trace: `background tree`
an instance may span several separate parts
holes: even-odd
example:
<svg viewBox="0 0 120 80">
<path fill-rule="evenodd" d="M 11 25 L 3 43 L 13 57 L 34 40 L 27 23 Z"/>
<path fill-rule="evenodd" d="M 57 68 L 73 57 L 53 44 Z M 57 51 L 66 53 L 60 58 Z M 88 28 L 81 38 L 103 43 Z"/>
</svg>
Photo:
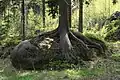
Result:
<svg viewBox="0 0 120 80">
<path fill-rule="evenodd" d="M 68 10 L 69 16 L 68 14 L 69 20 L 69 26 L 71 29 L 71 10 L 72 12 L 71 8 L 72 10 L 71 5 L 71 1 L 69 0 L 68 4 L 69 6 Z"/>
<path fill-rule="evenodd" d="M 43 25 L 45 28 L 45 0 L 42 0 L 42 4 L 43 12 L 42 10 L 43 18 Z"/>
<path fill-rule="evenodd" d="M 83 0 L 79 0 L 79 26 L 78 30 L 79 32 L 83 32 Z"/>
<path fill-rule="evenodd" d="M 21 18 L 22 24 L 22 40 L 25 40 L 25 5 L 24 0 L 22 0 L 22 7 L 21 12 L 22 14 Z"/>
</svg>

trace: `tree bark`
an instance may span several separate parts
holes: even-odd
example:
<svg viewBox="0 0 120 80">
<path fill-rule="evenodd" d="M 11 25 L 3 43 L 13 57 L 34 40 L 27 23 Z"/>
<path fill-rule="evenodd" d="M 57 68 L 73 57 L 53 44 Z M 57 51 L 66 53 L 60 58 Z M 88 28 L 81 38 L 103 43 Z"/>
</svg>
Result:
<svg viewBox="0 0 120 80">
<path fill-rule="evenodd" d="M 78 31 L 82 33 L 83 31 L 83 0 L 79 0 L 79 26 Z"/>
<path fill-rule="evenodd" d="M 69 15 L 68 16 L 69 26 L 71 29 L 71 0 L 67 0 L 69 1 L 68 4 L 68 13 Z"/>
<path fill-rule="evenodd" d="M 59 28 L 59 34 L 60 34 L 60 48 L 61 48 L 61 50 L 63 50 L 63 52 L 66 52 L 72 48 L 71 42 L 70 42 L 69 37 L 68 37 L 69 27 L 68 27 L 68 2 L 69 0 L 59 0 L 59 14 L 60 14 L 60 18 L 59 18 L 59 27 L 58 28 Z M 71 1 L 71 0 L 70 1 Z"/>
<path fill-rule="evenodd" d="M 22 7 L 21 5 L 22 9 L 21 11 L 22 13 L 22 18 L 21 16 L 22 26 L 22 40 L 25 40 L 25 11 L 24 7 L 25 3 L 24 5 L 24 0 L 22 0 Z"/>
<path fill-rule="evenodd" d="M 43 21 L 43 27 L 45 27 L 45 0 L 42 0 L 42 4 L 43 10 L 42 9 Z"/>
</svg>

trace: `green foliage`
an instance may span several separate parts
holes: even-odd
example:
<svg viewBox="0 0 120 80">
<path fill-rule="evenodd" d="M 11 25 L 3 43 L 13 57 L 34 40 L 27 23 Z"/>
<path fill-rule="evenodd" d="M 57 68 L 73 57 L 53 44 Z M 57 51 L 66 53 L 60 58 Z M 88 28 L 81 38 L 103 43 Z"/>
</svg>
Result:
<svg viewBox="0 0 120 80">
<path fill-rule="evenodd" d="M 119 23 L 120 20 L 116 20 L 117 21 L 114 21 L 111 23 L 103 27 L 107 30 L 104 32 L 106 34 L 105 39 L 106 40 L 114 40 L 112 41 L 117 40 L 118 35 L 117 37 L 116 33 L 117 29 L 118 31 L 120 26 L 120 21 Z"/>
<path fill-rule="evenodd" d="M 18 10 L 15 10 L 13 13 L 10 8 L 7 8 L 5 12 L 6 13 L 2 19 L 0 19 L 1 20 L 0 27 L 0 36 L 1 40 L 0 38 L 0 44 L 3 46 L 9 46 L 13 45 L 18 44 L 18 43 L 20 40 L 19 33 L 19 29 L 18 28 L 20 27 L 15 25 L 20 23 L 19 20 L 21 19 L 17 18 L 20 16 L 18 16 L 19 12 Z"/>
<path fill-rule="evenodd" d="M 16 44 L 21 41 L 21 25 L 22 27 L 21 22 L 21 9 L 20 7 L 19 0 L 13 0 L 15 1 L 11 2 L 11 5 L 5 7 L 4 16 L 0 16 L 1 17 L 0 22 L 0 44 L 5 46 L 5 45 L 7 46 L 13 44 L 13 45 Z M 39 15 L 35 13 L 33 8 L 30 8 L 26 16 L 27 20 L 26 21 L 26 35 L 27 39 L 31 37 L 35 36 L 35 32 L 36 30 L 40 30 L 41 32 L 48 31 L 55 29 L 58 25 L 57 23 L 58 21 L 58 17 L 55 17 L 57 18 L 53 20 L 50 16 L 46 16 L 46 27 L 43 27 L 42 19 L 42 15 L 40 14 L 39 14 Z M 41 8 L 42 5 L 41 0 L 35 0 L 31 2 L 36 3 L 37 1 L 37 6 L 38 4 Z M 3 4 L 2 4 L 3 6 L 5 5 Z M 48 8 L 45 9 L 48 10 Z M 48 12 L 45 13 L 48 14 Z M 41 10 L 42 11 L 42 7 Z M 41 13 L 43 12 L 40 12 Z"/>
<path fill-rule="evenodd" d="M 97 29 L 95 29 L 99 26 L 96 26 L 96 28 L 92 28 L 93 29 L 88 30 L 84 30 L 84 33 L 83 33 L 86 37 L 90 38 L 94 38 L 95 39 L 104 41 L 104 33 L 103 35 L 101 29 L 99 32 Z"/>
<path fill-rule="evenodd" d="M 48 31 L 55 29 L 58 25 L 57 23 L 58 21 L 57 22 L 58 18 L 53 19 L 49 16 L 46 16 L 46 22 L 45 20 L 46 24 L 44 28 L 43 26 L 42 19 L 41 15 L 35 15 L 32 8 L 31 10 L 30 8 L 28 16 L 28 21 L 27 19 L 28 23 L 27 25 L 26 28 L 27 26 L 26 35 L 29 36 L 34 36 L 35 34 L 34 35 L 36 29 L 37 30 L 41 30 L 41 32 Z M 48 14 L 48 12 L 45 13 Z"/>
<path fill-rule="evenodd" d="M 13 36 L 11 34 L 11 36 L 4 39 L 5 40 L 0 41 L 0 44 L 3 44 L 1 45 L 7 47 L 16 45 L 21 41 L 18 36 L 11 37 Z"/>
<path fill-rule="evenodd" d="M 116 61 L 120 61 L 120 53 L 114 53 L 116 54 L 112 54 L 112 59 Z"/>
<path fill-rule="evenodd" d="M 109 0 L 106 0 L 106 3 L 105 0 L 99 1 L 101 0 L 92 0 L 89 5 L 89 6 L 84 5 L 84 31 L 85 35 L 96 37 L 100 39 L 103 39 L 106 35 L 106 31 L 105 33 L 106 28 L 104 28 L 100 31 L 98 31 L 96 30 L 99 25 L 96 24 L 94 28 L 94 26 L 90 26 L 93 27 L 90 31 L 85 30 L 87 29 L 89 25 L 88 24 L 90 20 L 95 19 L 95 21 L 102 21 L 106 19 L 106 17 L 107 17 L 115 11 L 118 10 L 119 12 L 119 2 L 114 5 L 112 5 L 112 1 L 111 0 L 109 5 Z M 21 38 L 21 18 L 20 20 L 21 15 L 20 6 L 19 4 L 20 0 L 12 0 L 13 1 L 10 5 L 6 6 L 11 0 L 6 0 L 5 1 L 3 5 L 3 0 L 1 0 L 1 3 L 4 9 L 5 6 L 4 13 L 5 11 L 4 20 L 1 17 L 0 22 L 0 42 L 10 41 L 13 39 L 9 36 L 12 35 L 14 35 L 14 38 L 19 39 Z M 48 0 L 47 3 L 48 5 L 46 7 L 46 14 L 52 14 L 57 17 L 54 19 L 51 18 L 51 16 L 46 16 L 46 27 L 43 27 L 42 18 L 42 14 L 38 15 L 34 13 L 34 9 L 33 8 L 29 9 L 27 18 L 27 22 L 28 22 L 26 26 L 26 36 L 30 38 L 31 37 L 35 36 L 35 30 L 41 30 L 42 32 L 45 31 L 49 31 L 55 29 L 57 26 L 58 28 L 58 17 L 60 17 L 56 15 L 59 13 L 55 11 L 57 11 L 57 4 L 58 6 L 57 0 Z M 78 30 L 77 29 L 78 25 L 78 18 L 79 12 L 78 7 L 72 14 L 72 29 Z M 41 7 L 42 5 L 41 0 L 33 0 L 32 3 L 38 3 L 36 4 L 40 6 L 40 9 L 42 9 Z M 8 12 L 8 8 L 9 10 L 9 15 Z M 5 4 L 5 2 L 6 2 L 8 3 Z M 52 3 L 49 2 L 53 1 L 52 2 Z M 2 9 L 2 8 L 0 9 L 1 11 Z M 87 1 L 89 0 L 85 0 Z M 42 13 L 41 11 L 40 13 Z M 3 14 L 2 15 L 3 17 Z M 94 24 L 94 21 L 93 22 Z"/>
<path fill-rule="evenodd" d="M 48 64 L 44 66 L 45 69 L 52 70 L 60 70 L 69 69 L 67 68 L 71 69 L 76 67 L 76 65 L 74 64 L 68 63 L 68 61 L 64 61 L 58 60 L 60 61 L 52 61 Z"/>
<path fill-rule="evenodd" d="M 66 71 L 68 75 L 71 79 L 77 79 L 78 77 L 78 79 L 82 77 L 86 77 L 87 75 L 87 77 L 94 76 L 99 76 L 104 73 L 104 70 L 101 68 L 97 68 L 99 69 L 95 69 L 89 70 L 91 69 L 87 69 L 73 70 L 66 70 Z"/>
<path fill-rule="evenodd" d="M 40 15 L 41 13 L 42 7 L 41 9 L 40 1 L 36 0 L 34 0 L 30 1 L 27 5 L 28 10 L 31 9 L 32 9 L 35 15 L 37 14 Z"/>
<path fill-rule="evenodd" d="M 49 10 L 49 14 L 47 15 L 52 15 L 52 18 L 55 18 L 58 13 L 58 0 L 49 0 L 45 3 L 47 3 L 49 8 L 51 8 Z"/>
<path fill-rule="evenodd" d="M 98 29 L 99 26 L 98 25 L 94 27 L 89 28 L 91 29 L 86 29 L 85 27 L 84 32 L 83 34 L 88 37 L 91 38 L 96 38 L 94 39 L 105 41 L 105 40 L 109 41 L 107 40 L 111 41 L 109 40 L 114 41 L 118 40 L 119 35 L 120 21 L 120 20 L 114 20 L 116 21 L 111 21 L 113 22 L 106 24 L 108 25 L 103 26 L 103 28 L 99 30 Z"/>
<path fill-rule="evenodd" d="M 33 80 L 35 77 L 35 75 L 28 75 L 24 76 L 20 76 L 17 80 Z"/>
<path fill-rule="evenodd" d="M 95 27 L 97 25 L 101 25 L 106 19 L 107 18 L 113 13 L 116 11 L 120 11 L 120 7 L 119 9 L 120 5 L 120 2 L 118 1 L 119 2 L 115 4 L 117 5 L 113 5 L 112 0 L 92 0 L 91 4 L 88 6 L 84 5 L 84 16 L 85 14 L 84 19 L 84 26 L 88 28 L 91 27 Z"/>
</svg>

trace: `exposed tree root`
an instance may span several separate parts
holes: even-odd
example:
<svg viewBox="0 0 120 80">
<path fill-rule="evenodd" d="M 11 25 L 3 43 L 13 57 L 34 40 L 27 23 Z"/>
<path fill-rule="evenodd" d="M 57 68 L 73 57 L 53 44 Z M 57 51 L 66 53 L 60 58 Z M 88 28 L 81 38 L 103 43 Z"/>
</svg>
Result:
<svg viewBox="0 0 120 80">
<path fill-rule="evenodd" d="M 104 53 L 104 50 L 100 44 L 90 40 L 90 39 L 81 34 L 77 32 L 74 32 L 72 31 L 75 36 L 80 39 L 90 48 L 94 48 L 98 49 L 100 53 Z"/>
<path fill-rule="evenodd" d="M 34 44 L 37 42 L 37 43 L 41 43 L 39 42 L 42 41 L 45 37 L 49 37 L 48 36 L 52 38 L 53 37 L 57 35 L 58 33 L 58 28 L 52 31 L 42 33 L 37 36 L 33 38 L 32 38 L 30 42 Z"/>
<path fill-rule="evenodd" d="M 78 42 L 82 45 L 83 49 L 88 50 L 89 50 L 89 49 L 85 43 L 83 43 L 85 42 L 80 39 L 75 35 L 71 32 L 70 31 L 70 35 L 72 39 L 77 41 Z"/>
<path fill-rule="evenodd" d="M 103 47 L 99 43 L 91 41 L 90 39 L 86 37 L 79 33 L 71 31 L 68 33 L 68 37 L 72 45 L 72 47 L 71 49 L 64 52 L 61 50 L 60 45 L 61 47 L 60 42 L 60 36 L 58 29 L 56 29 L 54 30 L 49 32 L 43 33 L 37 36 L 30 40 L 22 42 L 18 45 L 16 46 L 11 55 L 11 59 L 13 66 L 19 69 L 19 68 L 28 69 L 41 68 L 41 66 L 45 65 L 43 64 L 48 64 L 50 61 L 62 59 L 60 60 L 66 60 L 72 62 L 76 62 L 74 61 L 78 62 L 79 59 L 90 60 L 91 60 L 92 57 L 90 56 L 94 56 L 93 55 L 91 51 L 90 52 L 91 48 L 94 48 L 98 50 L 100 54 L 104 53 L 104 51 Z M 49 48 L 41 48 L 39 44 L 43 42 L 41 41 L 44 41 L 47 37 L 50 38 L 54 39 L 50 41 L 46 41 L 50 43 L 45 45 L 51 45 L 51 47 Z"/>
</svg>

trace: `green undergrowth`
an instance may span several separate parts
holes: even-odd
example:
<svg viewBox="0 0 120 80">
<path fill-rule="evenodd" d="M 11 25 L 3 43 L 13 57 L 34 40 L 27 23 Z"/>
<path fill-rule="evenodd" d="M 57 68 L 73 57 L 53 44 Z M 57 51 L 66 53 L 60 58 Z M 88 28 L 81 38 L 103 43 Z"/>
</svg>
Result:
<svg viewBox="0 0 120 80">
<path fill-rule="evenodd" d="M 120 41 L 118 41 L 110 44 L 112 49 L 114 50 L 112 51 L 113 53 L 111 56 L 112 59 L 116 61 L 120 62 L 120 49 L 119 51 L 120 47 Z M 113 44 L 113 45 L 112 46 L 112 44 Z"/>
<path fill-rule="evenodd" d="M 83 69 L 67 69 L 59 71 L 55 70 L 50 70 L 52 71 L 48 70 L 36 71 L 23 71 L 17 72 L 19 71 L 14 72 L 14 71 L 10 73 L 9 72 L 8 73 L 6 73 L 4 71 L 0 73 L 3 75 L 0 75 L 0 78 L 3 80 L 69 80 L 73 79 L 74 80 L 84 77 L 89 77 L 94 76 L 96 77 L 104 73 L 104 70 L 102 68 L 96 69 L 89 69 L 85 68 Z M 9 73 L 9 77 L 8 74 Z"/>
<path fill-rule="evenodd" d="M 120 61 L 120 53 L 117 53 L 112 55 L 112 59 L 116 61 Z"/>
<path fill-rule="evenodd" d="M 19 71 L 13 68 L 9 59 L 9 58 L 4 59 L 0 59 L 0 80 L 83 80 L 88 80 L 90 79 L 88 78 L 94 78 L 90 80 L 95 80 L 96 80 L 105 76 L 105 77 L 109 77 L 109 75 L 120 75 L 120 41 L 116 41 L 118 42 L 106 42 L 107 45 L 109 49 L 113 50 L 110 52 L 113 54 L 109 56 L 111 57 L 106 59 L 98 58 L 94 61 L 90 62 L 86 61 L 80 62 L 80 64 L 76 65 L 65 62 L 57 61 L 51 62 L 47 65 L 43 67 L 45 68 L 41 70 L 31 70 L 33 71 L 19 70 Z"/>
<path fill-rule="evenodd" d="M 120 20 L 115 20 L 117 21 L 113 21 L 107 25 L 103 27 L 105 36 L 105 38 L 104 36 L 105 40 L 110 41 L 118 41 L 119 39 L 119 35 L 117 34 L 119 34 Z"/>
<path fill-rule="evenodd" d="M 1 67 L 2 65 L 2 68 L 0 68 L 0 80 L 81 80 L 83 78 L 100 78 L 105 75 L 118 74 L 120 73 L 120 63 L 113 60 L 107 59 L 100 59 L 96 62 L 98 63 L 93 62 L 94 64 L 89 63 L 91 62 L 83 62 L 87 65 L 81 66 L 79 64 L 79 67 L 75 68 L 77 66 L 73 65 L 75 66 L 69 64 L 69 66 L 70 66 L 74 67 L 69 69 L 65 68 L 67 69 L 55 70 L 53 69 L 49 70 L 51 69 L 35 70 L 28 71 L 26 70 L 21 70 L 19 71 L 13 68 L 9 62 L 8 63 L 0 64 Z M 64 67 L 64 64 L 61 64 L 61 66 L 63 65 Z"/>
</svg>

